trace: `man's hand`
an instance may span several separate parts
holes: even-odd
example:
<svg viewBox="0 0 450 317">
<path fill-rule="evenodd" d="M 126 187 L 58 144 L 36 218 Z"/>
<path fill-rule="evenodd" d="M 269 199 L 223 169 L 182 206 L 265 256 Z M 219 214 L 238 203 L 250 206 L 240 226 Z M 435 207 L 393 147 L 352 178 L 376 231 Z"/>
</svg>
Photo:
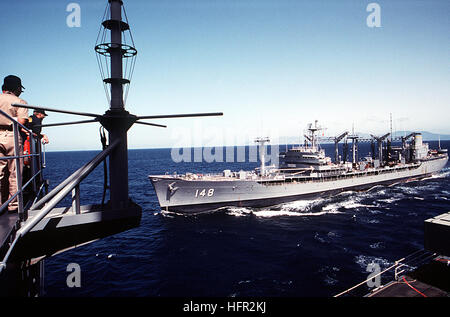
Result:
<svg viewBox="0 0 450 317">
<path fill-rule="evenodd" d="M 42 134 L 42 143 L 44 144 L 48 144 L 49 142 L 49 140 L 47 136 L 48 135 Z"/>
<path fill-rule="evenodd" d="M 22 132 L 27 135 L 27 137 L 31 134 L 26 130 L 21 127 L 20 128 L 21 132 Z"/>
</svg>

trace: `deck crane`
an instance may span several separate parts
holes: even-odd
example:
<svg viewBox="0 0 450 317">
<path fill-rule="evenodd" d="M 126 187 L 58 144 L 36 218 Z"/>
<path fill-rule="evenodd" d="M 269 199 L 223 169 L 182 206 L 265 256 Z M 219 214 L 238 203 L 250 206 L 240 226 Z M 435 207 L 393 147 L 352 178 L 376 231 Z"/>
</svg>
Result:
<svg viewBox="0 0 450 317">
<path fill-rule="evenodd" d="M 383 161 L 383 150 L 382 146 L 383 142 L 390 134 L 391 133 L 386 133 L 386 134 L 380 137 L 375 136 L 371 134 L 371 137 L 377 141 L 378 149 L 378 153 L 380 164 L 383 165 L 382 163 Z"/>
</svg>

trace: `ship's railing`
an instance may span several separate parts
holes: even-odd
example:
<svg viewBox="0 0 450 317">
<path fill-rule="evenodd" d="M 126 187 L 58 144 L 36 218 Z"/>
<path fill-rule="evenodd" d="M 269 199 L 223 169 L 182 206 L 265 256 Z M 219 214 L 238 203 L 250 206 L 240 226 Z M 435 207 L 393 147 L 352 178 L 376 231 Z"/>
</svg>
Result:
<svg viewBox="0 0 450 317">
<path fill-rule="evenodd" d="M 26 209 L 24 206 L 24 191 L 29 186 L 33 186 L 33 191 L 35 196 L 38 197 L 42 192 L 44 185 L 42 171 L 43 168 L 42 163 L 41 148 L 37 142 L 39 138 L 35 136 L 33 132 L 6 113 L 0 109 L 0 115 L 5 117 L 11 121 L 12 125 L 12 129 L 14 136 L 14 156 L 8 156 L 0 157 L 0 160 L 15 160 L 16 186 L 16 192 L 5 202 L 0 206 L 0 214 L 2 214 L 8 207 L 10 203 L 17 199 L 19 219 L 25 221 L 28 217 Z M 20 149 L 23 144 L 19 144 L 24 141 L 21 139 L 20 130 L 22 130 L 23 134 L 27 134 L 30 138 L 30 154 L 20 154 Z M 29 158 L 30 161 L 31 175 L 30 179 L 23 185 L 23 175 L 22 162 L 24 158 Z"/>
<path fill-rule="evenodd" d="M 353 286 L 346 290 L 334 295 L 334 297 L 349 296 L 357 290 L 364 286 L 369 287 L 372 285 L 373 289 L 369 290 L 369 295 L 383 287 L 381 284 L 377 285 L 373 281 L 378 279 L 381 280 L 381 276 L 389 272 L 392 274 L 393 272 L 393 277 L 394 281 L 400 281 L 402 276 L 407 272 L 413 271 L 415 269 L 419 266 L 428 262 L 438 256 L 436 253 L 432 253 L 424 250 L 418 250 L 409 255 L 394 262 L 394 264 L 375 274 L 375 272 L 369 275 L 367 279 Z"/>
<path fill-rule="evenodd" d="M 281 180 L 275 179 L 270 179 L 258 180 L 262 185 L 269 186 L 276 186 L 282 184 L 287 184 L 285 185 L 300 183 L 320 183 L 333 180 L 341 180 L 346 179 L 361 178 L 369 176 L 381 175 L 398 172 L 414 169 L 420 166 L 420 163 L 416 163 L 406 166 L 381 169 L 372 169 L 361 171 L 354 171 L 347 173 L 337 174 L 333 172 L 321 172 L 321 175 L 317 176 L 290 175 L 288 174 L 285 178 Z"/>
<path fill-rule="evenodd" d="M 37 210 L 38 212 L 31 218 L 22 224 L 21 228 L 16 233 L 15 238 L 3 259 L 0 263 L 0 272 L 4 269 L 13 249 L 20 238 L 26 234 L 50 212 L 63 199 L 72 192 L 72 206 L 73 210 L 76 214 L 80 214 L 79 184 L 102 162 L 121 141 L 122 140 L 117 140 L 108 146 L 91 160 L 76 171 L 41 199 L 31 206 L 30 211 Z M 43 208 L 39 210 L 40 206 Z"/>
</svg>

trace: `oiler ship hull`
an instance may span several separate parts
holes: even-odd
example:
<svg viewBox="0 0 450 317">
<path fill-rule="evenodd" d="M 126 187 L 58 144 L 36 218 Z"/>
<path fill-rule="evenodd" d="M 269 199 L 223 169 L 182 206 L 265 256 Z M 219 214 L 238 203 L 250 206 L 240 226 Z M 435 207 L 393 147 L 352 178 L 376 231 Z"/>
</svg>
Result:
<svg viewBox="0 0 450 317">
<path fill-rule="evenodd" d="M 180 213 L 198 213 L 214 211 L 223 207 L 233 206 L 244 207 L 264 207 L 271 206 L 286 202 L 334 195 L 344 191 L 354 190 L 356 191 L 369 189 L 377 185 L 389 185 L 401 182 L 423 178 L 436 173 L 446 166 L 449 156 L 442 156 L 417 163 L 401 165 L 401 166 L 373 169 L 329 176 L 306 176 L 286 177 L 282 179 L 259 178 L 255 179 L 239 179 L 231 177 L 218 176 L 204 177 L 196 179 L 188 179 L 184 176 L 158 175 L 150 175 L 149 177 L 154 187 L 160 206 L 162 210 Z"/>
</svg>

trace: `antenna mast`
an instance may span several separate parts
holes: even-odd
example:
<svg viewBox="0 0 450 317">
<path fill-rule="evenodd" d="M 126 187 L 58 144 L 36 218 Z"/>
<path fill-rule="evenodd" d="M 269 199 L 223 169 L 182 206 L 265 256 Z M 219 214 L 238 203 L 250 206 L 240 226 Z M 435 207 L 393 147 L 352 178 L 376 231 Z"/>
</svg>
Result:
<svg viewBox="0 0 450 317">
<path fill-rule="evenodd" d="M 393 130 L 392 125 L 392 113 L 390 113 L 390 140 L 392 143 L 392 134 Z"/>
<path fill-rule="evenodd" d="M 108 6 L 105 12 L 105 19 L 102 23 L 103 29 L 103 35 L 100 41 L 107 41 L 106 32 L 110 30 L 110 43 L 96 43 L 95 50 L 99 55 L 98 60 L 102 76 L 110 74 L 110 78 L 103 78 L 106 93 L 108 98 L 108 84 L 110 87 L 110 107 L 101 118 L 99 121 L 109 131 L 109 144 L 119 140 L 119 145 L 114 149 L 109 158 L 110 192 L 110 200 L 112 208 L 126 208 L 129 202 L 128 191 L 128 166 L 127 143 L 127 130 L 136 122 L 137 117 L 128 113 L 125 109 L 124 102 L 123 86 L 130 83 L 130 79 L 134 68 L 134 62 L 137 54 L 131 34 L 129 24 L 122 20 L 123 1 L 119 0 L 109 0 Z M 123 60 L 127 58 L 131 58 L 132 69 L 127 73 L 127 67 L 124 75 L 123 66 Z M 132 46 L 122 42 L 127 39 L 125 32 L 129 33 Z M 105 66 L 101 62 L 102 56 L 105 57 Z"/>
</svg>

